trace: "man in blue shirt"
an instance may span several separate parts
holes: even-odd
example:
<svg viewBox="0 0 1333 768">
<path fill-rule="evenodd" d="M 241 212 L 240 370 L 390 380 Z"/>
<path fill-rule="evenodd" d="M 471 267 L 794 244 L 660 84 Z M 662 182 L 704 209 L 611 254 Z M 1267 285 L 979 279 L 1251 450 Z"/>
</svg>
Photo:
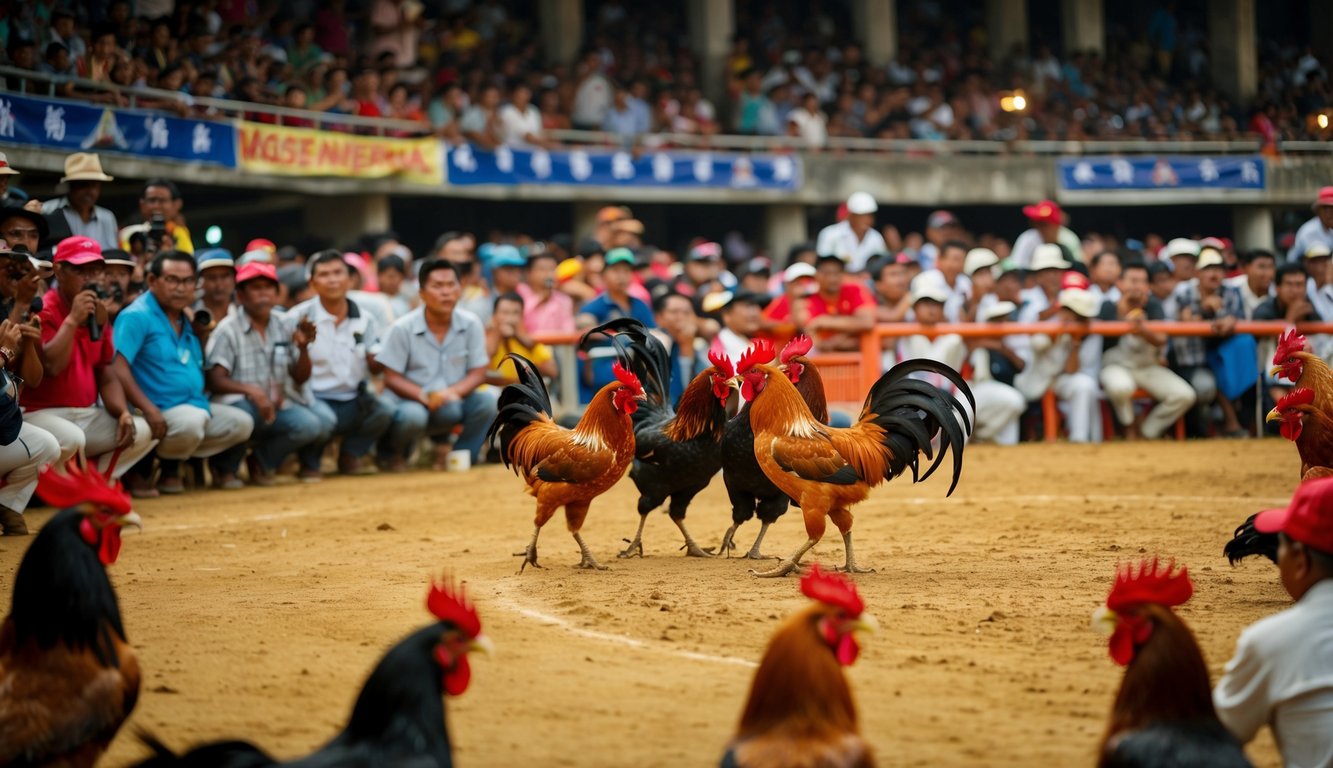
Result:
<svg viewBox="0 0 1333 768">
<path fill-rule="evenodd" d="M 113 337 L 118 367 L 127 368 L 131 375 L 124 382 L 130 401 L 142 411 L 155 437 L 161 439 L 156 452 L 162 460 L 162 476 L 157 489 L 166 494 L 183 492 L 178 461 L 194 457 L 211 457 L 250 438 L 254 423 L 249 414 L 239 408 L 219 403 L 210 404 L 204 390 L 204 357 L 200 343 L 184 311 L 193 301 L 196 282 L 196 264 L 192 255 L 170 250 L 155 257 L 148 268 L 148 290 L 117 316 Z M 223 473 L 214 479 L 219 487 L 231 489 L 243 486 L 233 473 Z"/>
<path fill-rule="evenodd" d="M 577 327 L 582 331 L 615 318 L 632 317 L 650 329 L 656 327 L 653 311 L 647 303 L 629 294 L 637 259 L 628 248 L 618 247 L 606 252 L 602 274 L 605 291 L 584 305 L 577 318 Z M 580 401 L 588 403 L 600 388 L 614 380 L 612 366 L 615 359 L 614 350 L 609 343 L 590 348 L 580 376 Z"/>
</svg>

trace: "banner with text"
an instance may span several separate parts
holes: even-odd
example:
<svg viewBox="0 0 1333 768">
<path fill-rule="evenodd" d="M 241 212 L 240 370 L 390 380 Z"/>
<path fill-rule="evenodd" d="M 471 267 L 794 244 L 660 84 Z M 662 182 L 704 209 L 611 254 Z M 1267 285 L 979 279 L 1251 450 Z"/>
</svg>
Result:
<svg viewBox="0 0 1333 768">
<path fill-rule="evenodd" d="M 637 186 L 790 190 L 800 189 L 802 178 L 800 159 L 794 155 L 737 154 L 715 152 L 648 150 L 636 155 L 631 152 L 599 149 L 550 151 L 512 149 L 502 146 L 491 152 L 469 145 L 450 148 L 448 155 L 448 183 L 458 185 L 487 184 L 516 185 L 522 184 L 604 186 Z"/>
<path fill-rule="evenodd" d="M 1261 190 L 1265 188 L 1266 178 L 1264 159 L 1258 156 L 1178 156 L 1162 157 L 1146 156 L 1142 157 L 1085 157 L 1060 159 L 1058 168 L 1061 187 L 1066 190 L 1099 190 L 1210 189 Z"/>
<path fill-rule="evenodd" d="M 442 162 L 442 142 L 433 138 L 387 138 L 352 135 L 343 133 L 243 122 L 238 124 L 238 159 L 240 169 L 250 172 L 278 175 L 378 178 L 393 177 L 420 184 L 440 185 L 444 177 Z"/>
<path fill-rule="evenodd" d="M 113 108 L 77 102 L 0 93 L 0 140 L 74 152 L 84 151 L 131 154 L 138 156 L 217 165 L 234 168 L 236 164 L 235 131 L 230 123 L 183 119 L 141 110 Z"/>
</svg>

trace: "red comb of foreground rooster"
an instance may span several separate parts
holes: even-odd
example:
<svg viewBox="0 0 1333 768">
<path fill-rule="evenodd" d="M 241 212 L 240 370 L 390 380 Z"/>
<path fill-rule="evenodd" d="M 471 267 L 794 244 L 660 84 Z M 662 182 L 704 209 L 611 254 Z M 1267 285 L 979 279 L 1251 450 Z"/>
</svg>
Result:
<svg viewBox="0 0 1333 768">
<path fill-rule="evenodd" d="M 32 541 L 16 573 L 11 609 L 0 628 L 0 765 L 31 765 L 92 766 L 105 750 L 137 702 L 140 673 L 135 655 L 127 642 L 117 598 L 104 568 L 115 562 L 121 549 L 120 531 L 124 527 L 142 525 L 125 494 L 93 469 L 81 470 L 71 465 L 64 474 L 48 469 L 39 477 L 38 492 L 48 501 L 62 508 Z"/>
<path fill-rule="evenodd" d="M 1110 632 L 1109 651 L 1113 661 L 1127 668 L 1113 706 L 1097 764 L 1102 767 L 1170 765 L 1186 768 L 1239 768 L 1250 765 L 1240 747 L 1215 715 L 1206 663 L 1193 634 L 1172 609 L 1188 601 L 1194 590 L 1186 570 L 1153 558 L 1119 568 L 1105 605 L 1094 614 L 1094 626 Z"/>
<path fill-rule="evenodd" d="M 864 604 L 853 583 L 844 576 L 824 572 L 816 564 L 801 581 L 801 592 L 816 602 L 787 620 L 774 634 L 756 672 L 738 729 L 721 764 L 726 768 L 774 768 L 782 766 L 862 767 L 875 765 L 872 750 L 860 736 L 855 703 L 841 667 L 853 664 L 860 652 L 855 633 L 877 629 L 876 619 L 864 611 Z"/>
</svg>

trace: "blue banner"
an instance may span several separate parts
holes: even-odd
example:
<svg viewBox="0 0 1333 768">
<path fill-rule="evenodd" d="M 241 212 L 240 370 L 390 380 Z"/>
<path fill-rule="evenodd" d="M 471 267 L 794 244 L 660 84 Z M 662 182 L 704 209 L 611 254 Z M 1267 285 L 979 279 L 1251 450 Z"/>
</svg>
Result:
<svg viewBox="0 0 1333 768">
<path fill-rule="evenodd" d="M 10 142 L 63 150 L 119 153 L 236 168 L 236 130 L 230 122 L 208 121 L 176 118 L 150 111 L 114 108 L 65 100 L 40 98 L 0 93 L 0 142 Z"/>
<path fill-rule="evenodd" d="M 490 184 L 514 185 L 518 184 L 798 190 L 802 181 L 800 158 L 793 155 L 740 154 L 713 152 L 658 150 L 645 151 L 636 156 L 632 152 L 599 149 L 550 151 L 540 150 L 517 150 L 502 146 L 490 152 L 468 144 L 449 149 L 447 161 L 447 181 L 455 185 Z"/>
<path fill-rule="evenodd" d="M 1145 156 L 1141 157 L 1089 157 L 1060 159 L 1058 168 L 1061 187 L 1066 190 L 1109 190 L 1122 189 L 1143 190 L 1166 189 L 1229 189 L 1262 190 L 1266 184 L 1266 170 L 1263 158 L 1258 156 L 1174 156 L 1166 157 Z"/>
</svg>

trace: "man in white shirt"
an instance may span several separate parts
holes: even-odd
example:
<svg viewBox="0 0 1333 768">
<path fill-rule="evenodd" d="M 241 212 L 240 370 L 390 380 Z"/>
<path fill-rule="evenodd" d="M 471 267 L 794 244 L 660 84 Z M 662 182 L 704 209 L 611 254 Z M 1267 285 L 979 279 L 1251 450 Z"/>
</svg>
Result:
<svg viewBox="0 0 1333 768">
<path fill-rule="evenodd" d="M 847 216 L 846 220 L 823 228 L 818 235 L 816 249 L 819 256 L 836 256 L 846 264 L 848 273 L 863 272 L 869 259 L 875 255 L 887 254 L 888 249 L 883 237 L 874 227 L 874 215 L 878 209 L 875 199 L 867 192 L 855 192 L 846 200 Z"/>
<path fill-rule="evenodd" d="M 944 315 L 949 323 L 963 322 L 963 306 L 971 297 L 972 282 L 969 276 L 964 274 L 968 252 L 966 244 L 960 241 L 950 241 L 941 246 L 935 268 L 921 272 L 912 281 L 913 287 L 918 284 L 935 283 L 942 286 L 947 292 L 947 297 L 944 303 Z"/>
<path fill-rule="evenodd" d="M 1229 662 L 1212 695 L 1219 718 L 1239 741 L 1248 743 L 1265 723 L 1271 727 L 1287 768 L 1313 768 L 1333 765 L 1333 478 L 1318 478 L 1299 485 L 1288 508 L 1262 511 L 1253 522 L 1257 532 L 1278 534 L 1278 566 L 1283 586 L 1296 602 L 1292 607 L 1258 622 L 1244 630 L 1239 637 L 1235 656 Z"/>
<path fill-rule="evenodd" d="M 512 90 L 510 102 L 500 107 L 498 115 L 500 120 L 504 143 L 512 147 L 519 148 L 545 147 L 548 143 L 542 136 L 542 120 L 540 111 L 531 102 L 532 93 L 529 87 L 520 83 Z"/>
<path fill-rule="evenodd" d="M 1224 279 L 1224 285 L 1239 294 L 1245 314 L 1244 320 L 1253 320 L 1255 309 L 1275 293 L 1274 279 L 1276 272 L 1276 256 L 1271 252 L 1260 248 L 1241 253 L 1240 258 L 1244 272 L 1233 277 Z"/>
<path fill-rule="evenodd" d="M 1063 226 L 1064 212 L 1054 201 L 1044 200 L 1034 205 L 1026 206 L 1022 209 L 1032 226 L 1016 239 L 1011 250 L 1011 257 L 1015 265 L 1024 269 L 1029 269 L 1037 247 L 1043 244 L 1056 244 L 1064 250 L 1066 258 L 1080 258 L 1082 250 L 1082 240 L 1071 230 Z"/>
<path fill-rule="evenodd" d="M 1056 302 L 1059 315 L 1050 334 L 1033 334 L 1030 338 L 1030 348 L 1024 357 L 1025 367 L 1015 378 L 1014 386 L 1031 402 L 1040 399 L 1048 389 L 1052 389 L 1064 413 L 1070 442 L 1102 442 L 1099 376 L 1104 342 L 1100 336 L 1061 332 L 1067 327 L 1085 324 L 1096 318 L 1100 309 L 1097 299 L 1085 288 L 1068 288 L 1059 292 Z"/>
<path fill-rule="evenodd" d="M 1321 241 L 1326 242 L 1333 241 L 1333 186 L 1327 186 L 1320 189 L 1316 200 L 1312 205 L 1315 216 L 1304 222 L 1297 232 L 1292 246 L 1287 254 L 1287 260 L 1297 264 L 1311 244 Z"/>
</svg>

